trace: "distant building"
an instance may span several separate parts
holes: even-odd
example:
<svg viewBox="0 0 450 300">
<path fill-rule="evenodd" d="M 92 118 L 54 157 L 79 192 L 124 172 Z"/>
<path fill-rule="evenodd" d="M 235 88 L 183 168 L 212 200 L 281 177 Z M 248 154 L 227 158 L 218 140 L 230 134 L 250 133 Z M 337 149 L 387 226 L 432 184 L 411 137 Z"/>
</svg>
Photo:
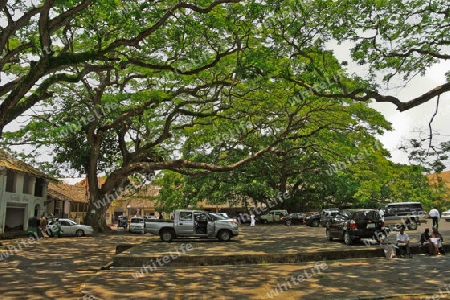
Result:
<svg viewBox="0 0 450 300">
<path fill-rule="evenodd" d="M 106 224 L 112 224 L 117 223 L 118 216 L 124 215 L 127 216 L 136 216 L 159 217 L 159 213 L 156 206 L 156 198 L 158 195 L 161 188 L 157 185 L 152 184 L 148 184 L 141 187 L 136 191 L 126 191 L 121 195 L 114 201 L 112 203 L 108 209 L 106 217 Z"/>
<path fill-rule="evenodd" d="M 444 196 L 443 199 L 439 199 L 436 203 L 433 203 L 438 206 L 442 209 L 446 209 L 450 208 L 450 171 L 444 171 L 439 173 L 429 174 L 427 175 L 429 182 L 432 188 L 439 189 L 443 192 Z"/>
<path fill-rule="evenodd" d="M 75 220 L 77 222 L 83 222 L 84 216 L 86 215 L 88 202 L 86 189 L 79 185 L 74 185 L 62 183 L 49 183 L 47 201 L 47 214 L 52 215 L 55 217 L 68 218 Z"/>
<path fill-rule="evenodd" d="M 46 212 L 47 189 L 49 181 L 56 181 L 56 179 L 52 178 L 28 164 L 13 157 L 3 150 L 0 150 L 0 236 L 9 230 L 28 230 L 28 218 L 35 216 L 39 217 Z"/>
</svg>

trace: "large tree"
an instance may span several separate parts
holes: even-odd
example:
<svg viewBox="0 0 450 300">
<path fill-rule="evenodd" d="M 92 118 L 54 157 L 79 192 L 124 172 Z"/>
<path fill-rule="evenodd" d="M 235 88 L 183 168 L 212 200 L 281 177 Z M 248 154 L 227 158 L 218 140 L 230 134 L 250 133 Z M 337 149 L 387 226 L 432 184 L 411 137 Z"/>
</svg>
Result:
<svg viewBox="0 0 450 300">
<path fill-rule="evenodd" d="M 239 0 L 219 0 L 197 5 L 195 3 L 172 1 L 121 1 L 99 0 L 61 1 L 47 0 L 36 6 L 32 1 L 0 1 L 0 8 L 2 16 L 0 47 L 0 67 L 2 78 L 0 89 L 0 134 L 5 126 L 42 101 L 55 96 L 53 88 L 56 83 L 79 82 L 85 74 L 98 70 L 118 70 L 134 63 L 141 49 L 151 50 L 154 42 L 158 44 L 165 41 L 165 36 L 160 33 L 179 21 L 179 26 L 171 27 L 169 38 L 173 41 L 177 39 L 182 44 L 172 49 L 172 53 L 157 51 L 151 54 L 148 63 L 158 70 L 174 70 L 183 66 L 175 64 L 181 60 L 177 55 L 177 48 L 182 47 L 184 34 L 194 33 L 196 21 L 202 21 L 194 16 L 189 23 L 183 22 L 183 15 L 192 13 L 197 16 L 210 14 L 218 6 L 239 2 Z M 174 64 L 160 64 L 157 57 L 166 59 Z M 207 37 L 215 33 L 202 30 L 196 34 L 203 34 Z M 224 50 L 215 54 L 223 55 Z M 206 29 L 209 24 L 202 23 Z"/>
<path fill-rule="evenodd" d="M 112 198 L 133 186 L 129 179 L 133 174 L 153 174 L 155 170 L 168 169 L 183 173 L 231 171 L 270 152 L 277 153 L 283 141 L 301 139 L 328 131 L 337 124 L 348 124 L 350 116 L 340 113 L 349 108 L 354 100 L 369 100 L 375 86 L 358 78 L 350 78 L 331 52 L 324 50 L 330 27 L 320 19 L 311 18 L 314 14 L 329 8 L 318 0 L 304 6 L 292 5 L 290 1 L 277 3 L 230 0 L 205 1 L 198 3 L 171 1 L 49 1 L 37 6 L 16 1 L 0 3 L 7 24 L 2 29 L 1 52 L 1 76 L 6 79 L 0 89 L 0 134 L 5 126 L 29 110 L 34 117 L 20 130 L 4 136 L 18 141 L 54 146 L 56 161 L 87 175 L 90 193 L 89 212 L 86 221 L 99 230 L 105 230 L 104 213 Z M 235 128 L 236 124 L 246 124 L 241 130 L 245 139 L 219 139 Z M 201 161 L 184 155 L 189 147 L 203 149 L 205 155 Z M 103 186 L 99 188 L 97 178 L 103 172 L 109 177 Z"/>
<path fill-rule="evenodd" d="M 206 1 L 200 4 L 174 1 L 120 1 L 98 0 L 61 1 L 47 0 L 36 6 L 31 1 L 0 1 L 0 9 L 2 16 L 0 46 L 0 69 L 2 80 L 0 87 L 0 135 L 5 126 L 45 99 L 54 96 L 52 88 L 55 83 L 80 81 L 83 75 L 95 68 L 109 68 L 127 65 L 131 62 L 124 53 L 146 48 L 151 44 L 149 38 L 169 23 L 176 22 L 180 12 L 187 11 L 197 14 L 216 14 L 215 8 L 227 4 L 242 2 L 238 0 Z M 291 0 L 287 1 L 245 2 L 251 13 L 258 12 L 261 18 L 255 25 L 262 24 L 275 34 L 266 41 L 279 50 L 286 46 L 303 47 L 303 39 L 298 36 L 312 35 L 318 47 L 322 47 L 326 41 L 342 42 L 351 41 L 353 61 L 368 66 L 367 71 L 385 75 L 383 79 L 387 82 L 396 74 L 404 75 L 406 81 L 417 74 L 422 74 L 432 65 L 449 59 L 447 34 L 449 21 L 448 5 L 445 0 L 422 1 L 411 0 L 381 1 L 349 1 L 339 2 L 322 0 L 308 1 Z M 384 94 L 374 85 L 347 90 L 339 96 L 362 101 L 371 100 L 393 103 L 402 112 L 449 92 L 450 83 L 445 83 L 404 103 L 393 95 Z M 194 18 L 191 24 L 187 23 L 168 33 L 182 39 L 183 35 L 193 33 L 191 25 L 198 21 Z M 156 53 L 159 57 L 172 61 L 178 59 L 174 51 L 175 56 Z M 239 19 L 230 14 L 229 23 L 241 23 L 246 17 Z M 169 64 L 162 67 L 157 63 L 162 69 L 173 70 L 177 66 Z M 322 94 L 320 89 L 309 86 L 310 92 Z M 218 24 L 205 23 L 206 28 L 213 28 Z M 91 37 L 90 42 L 85 43 L 86 37 Z M 232 11 L 240 15 L 239 11 Z"/>
<path fill-rule="evenodd" d="M 57 163 L 65 164 L 87 176 L 90 194 L 88 212 L 85 221 L 99 230 L 104 230 L 106 225 L 103 216 L 111 201 L 120 194 L 134 186 L 128 177 L 137 173 L 152 174 L 155 170 L 168 169 L 187 174 L 191 168 L 212 172 L 233 170 L 267 152 L 276 151 L 277 145 L 286 139 L 295 139 L 315 134 L 337 122 L 344 100 L 323 101 L 318 97 L 303 96 L 297 100 L 296 84 L 279 75 L 289 68 L 295 68 L 304 58 L 293 59 L 281 58 L 266 42 L 267 37 L 255 25 L 264 14 L 263 6 L 257 4 L 239 5 L 227 5 L 225 0 L 203 7 L 184 4 L 142 4 L 130 7 L 132 14 L 120 6 L 114 10 L 90 7 L 84 10 L 68 52 L 74 53 L 94 45 L 99 49 L 110 49 L 101 59 L 92 58 L 81 65 L 67 66 L 66 72 L 76 75 L 76 80 L 53 82 L 51 89 L 54 96 L 43 100 L 35 109 L 33 118 L 20 130 L 6 136 L 17 139 L 19 143 L 32 142 L 38 145 L 54 146 Z M 228 141 L 219 149 L 216 160 L 195 161 L 179 157 L 178 150 L 189 137 L 198 136 L 197 146 L 206 149 L 214 148 L 215 136 L 227 133 L 227 128 L 246 120 L 246 141 Z M 305 50 L 336 65 L 330 55 L 305 44 Z M 223 156 L 233 157 L 233 152 L 240 151 L 246 147 L 246 155 L 227 160 L 227 164 L 221 163 Z M 104 172 L 108 174 L 107 180 L 102 187 L 98 187 L 98 175 Z M 90 27 L 91 20 L 103 20 L 104 26 Z M 120 38 L 113 41 L 114 47 L 109 46 L 111 37 Z M 130 24 L 130 16 L 136 18 L 136 22 Z"/>
</svg>

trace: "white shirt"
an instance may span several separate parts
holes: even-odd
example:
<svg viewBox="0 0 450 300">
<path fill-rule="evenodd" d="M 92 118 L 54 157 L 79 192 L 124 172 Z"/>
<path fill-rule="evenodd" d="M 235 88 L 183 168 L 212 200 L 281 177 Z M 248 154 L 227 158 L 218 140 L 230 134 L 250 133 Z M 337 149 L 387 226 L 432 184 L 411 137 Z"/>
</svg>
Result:
<svg viewBox="0 0 450 300">
<path fill-rule="evenodd" d="M 399 242 L 405 242 L 409 241 L 409 235 L 405 233 L 403 234 L 398 233 L 396 236 L 396 241 Z"/>
<path fill-rule="evenodd" d="M 434 208 L 432 209 L 431 209 L 429 213 L 429 217 L 435 217 L 440 218 L 440 215 L 438 210 Z"/>
</svg>

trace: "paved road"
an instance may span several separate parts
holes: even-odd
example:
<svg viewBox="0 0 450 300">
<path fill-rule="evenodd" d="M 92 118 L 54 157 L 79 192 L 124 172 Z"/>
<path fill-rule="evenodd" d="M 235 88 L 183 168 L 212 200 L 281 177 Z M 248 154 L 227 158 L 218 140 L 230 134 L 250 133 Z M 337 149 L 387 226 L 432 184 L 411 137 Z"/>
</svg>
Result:
<svg viewBox="0 0 450 300">
<path fill-rule="evenodd" d="M 26 239 L 1 240 L 7 251 L 3 250 L 0 254 L 3 259 L 0 263 L 0 294 L 2 299 L 81 299 L 80 286 L 85 280 L 96 273 L 101 267 L 107 264 L 115 253 L 115 245 L 121 243 L 133 243 L 138 244 L 142 242 L 144 237 L 138 235 L 122 234 L 101 234 L 94 237 L 81 237 L 48 238 L 32 243 L 25 243 Z"/>
<path fill-rule="evenodd" d="M 213 296 L 219 299 L 284 299 L 351 299 L 363 296 L 373 299 L 380 296 L 392 296 L 399 293 L 405 295 L 404 299 L 419 299 L 436 294 L 434 299 L 447 299 L 447 286 L 450 291 L 450 260 L 446 257 L 417 256 L 412 259 L 385 260 L 381 258 L 309 262 L 293 264 L 268 264 L 204 267 L 170 267 L 144 271 L 140 277 L 135 274 L 139 269 L 117 269 L 98 271 L 101 267 L 111 261 L 117 244 L 137 244 L 142 249 L 153 249 L 156 253 L 159 246 L 178 247 L 184 242 L 161 243 L 157 237 L 146 235 L 131 235 L 119 229 L 112 234 L 103 234 L 93 237 L 44 239 L 32 244 L 19 244 L 22 240 L 16 239 L 3 241 L 4 245 L 18 248 L 17 252 L 10 250 L 0 263 L 0 294 L 3 299 L 81 299 L 84 293 L 85 298 L 108 299 L 209 299 Z M 338 241 L 329 243 L 325 239 L 325 228 L 312 228 L 301 226 L 276 226 L 241 227 L 242 234 L 230 243 L 207 242 L 198 244 L 196 251 L 210 247 L 217 247 L 217 256 L 229 246 L 249 243 L 253 245 L 252 251 L 315 251 L 323 249 L 364 249 L 364 243 L 347 246 Z M 441 223 L 441 230 L 445 239 L 450 241 L 450 223 Z M 424 226 L 415 231 L 409 232 L 413 241 L 417 239 Z"/>
</svg>

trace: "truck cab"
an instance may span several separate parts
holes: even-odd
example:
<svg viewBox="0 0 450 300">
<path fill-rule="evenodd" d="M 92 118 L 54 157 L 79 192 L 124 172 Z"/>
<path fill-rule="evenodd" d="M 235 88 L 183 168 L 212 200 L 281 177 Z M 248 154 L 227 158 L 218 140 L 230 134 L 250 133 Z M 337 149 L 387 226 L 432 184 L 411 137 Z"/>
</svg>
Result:
<svg viewBox="0 0 450 300">
<path fill-rule="evenodd" d="M 177 235 L 182 236 L 184 235 L 189 236 L 206 236 L 214 236 L 214 225 L 212 217 L 206 212 L 200 211 L 179 211 L 179 217 L 175 219 L 175 228 L 177 228 Z"/>
</svg>

